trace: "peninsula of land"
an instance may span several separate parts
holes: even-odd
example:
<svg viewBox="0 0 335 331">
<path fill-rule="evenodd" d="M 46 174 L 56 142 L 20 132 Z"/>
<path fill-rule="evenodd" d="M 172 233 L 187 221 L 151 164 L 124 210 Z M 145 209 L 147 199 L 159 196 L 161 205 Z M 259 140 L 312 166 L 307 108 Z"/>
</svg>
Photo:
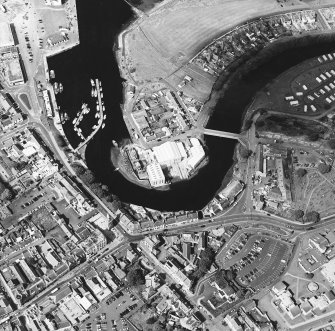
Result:
<svg viewBox="0 0 335 331">
<path fill-rule="evenodd" d="M 259 0 L 255 2 L 246 0 L 234 2 L 213 0 L 201 1 L 164 1 L 143 15 L 136 10 L 137 17 L 118 37 L 116 54 L 121 75 L 125 80 L 123 114 L 132 142 L 121 148 L 115 166 L 128 179 L 142 186 L 167 189 L 170 183 L 191 179 L 206 163 L 206 146 L 204 135 L 212 135 L 235 140 L 241 144 L 235 151 L 242 150 L 242 154 L 249 154 L 253 149 L 249 142 L 249 132 L 236 133 L 210 130 L 206 126 L 216 105 L 234 79 L 248 69 L 248 65 L 241 66 L 246 63 L 250 63 L 250 68 L 263 60 L 267 49 L 275 50 L 277 43 L 284 44 L 293 40 L 303 39 L 305 36 L 331 34 L 332 30 L 330 1 L 312 2 L 291 1 L 284 2 Z M 236 167 L 233 177 L 239 180 L 244 177 L 245 167 Z M 233 156 L 236 161 L 244 161 L 238 152 Z"/>
</svg>

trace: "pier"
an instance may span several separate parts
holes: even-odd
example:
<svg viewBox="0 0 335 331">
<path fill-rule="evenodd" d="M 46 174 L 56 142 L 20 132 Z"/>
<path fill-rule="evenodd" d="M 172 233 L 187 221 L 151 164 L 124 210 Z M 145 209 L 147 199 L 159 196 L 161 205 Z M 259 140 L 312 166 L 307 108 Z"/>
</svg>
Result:
<svg viewBox="0 0 335 331">
<path fill-rule="evenodd" d="M 100 117 L 96 128 L 84 141 L 80 143 L 74 151 L 75 152 L 77 152 L 90 141 L 99 130 L 101 127 L 104 121 L 103 116 L 103 108 L 101 95 L 100 88 L 99 80 L 97 79 L 95 79 L 95 81 L 97 92 L 98 103 L 99 107 Z"/>
</svg>

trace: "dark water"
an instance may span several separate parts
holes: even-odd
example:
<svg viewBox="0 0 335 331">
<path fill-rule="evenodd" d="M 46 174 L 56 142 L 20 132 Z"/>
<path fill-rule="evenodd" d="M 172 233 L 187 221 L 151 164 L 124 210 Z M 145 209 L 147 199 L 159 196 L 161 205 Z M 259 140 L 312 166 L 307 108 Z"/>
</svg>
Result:
<svg viewBox="0 0 335 331">
<path fill-rule="evenodd" d="M 122 28 L 132 17 L 132 13 L 127 4 L 120 0 L 96 0 L 94 1 L 78 1 L 77 5 L 80 35 L 80 45 L 72 50 L 49 59 L 49 67 L 56 71 L 56 80 L 63 82 L 64 92 L 56 98 L 62 110 L 67 112 L 72 119 L 80 108 L 82 102 L 90 103 L 90 92 L 91 88 L 89 79 L 96 77 L 102 81 L 107 116 L 105 129 L 99 132 L 89 144 L 86 151 L 86 158 L 88 166 L 102 183 L 108 184 L 112 192 L 119 196 L 121 200 L 161 210 L 196 210 L 202 208 L 214 195 L 219 188 L 225 174 L 232 164 L 232 158 L 235 144 L 233 140 L 211 137 L 205 138 L 210 157 L 208 165 L 200 171 L 196 177 L 187 182 L 176 184 L 168 191 L 162 192 L 145 189 L 129 182 L 113 168 L 110 159 L 112 140 L 120 141 L 129 136 L 124 124 L 120 108 L 122 100 L 122 84 L 116 62 L 113 55 L 113 45 L 115 37 Z M 332 43 L 325 43 L 292 49 L 268 59 L 266 63 L 237 81 L 231 86 L 217 106 L 214 114 L 207 127 L 234 132 L 239 132 L 241 121 L 241 115 L 255 93 L 269 81 L 288 68 L 308 58 L 327 52 L 333 48 Z M 79 140 L 72 128 L 71 120 L 64 127 L 66 135 L 73 146 L 78 144 Z M 95 119 L 91 118 L 82 122 L 83 133 L 90 132 L 90 128 L 95 124 Z"/>
</svg>

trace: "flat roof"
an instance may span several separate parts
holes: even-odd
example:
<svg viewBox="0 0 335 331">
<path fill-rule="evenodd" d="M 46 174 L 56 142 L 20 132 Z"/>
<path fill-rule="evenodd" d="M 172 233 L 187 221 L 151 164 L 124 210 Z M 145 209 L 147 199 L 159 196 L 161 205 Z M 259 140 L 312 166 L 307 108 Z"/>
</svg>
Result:
<svg viewBox="0 0 335 331">
<path fill-rule="evenodd" d="M 4 22 L 0 22 L 0 47 L 3 47 L 14 46 L 14 41 L 11 29 L 9 24 Z"/>
</svg>

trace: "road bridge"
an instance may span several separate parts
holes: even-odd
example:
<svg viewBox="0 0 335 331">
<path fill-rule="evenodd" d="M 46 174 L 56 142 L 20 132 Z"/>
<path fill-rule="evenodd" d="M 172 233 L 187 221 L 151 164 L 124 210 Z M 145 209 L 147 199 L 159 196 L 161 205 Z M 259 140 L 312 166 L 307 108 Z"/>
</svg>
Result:
<svg viewBox="0 0 335 331">
<path fill-rule="evenodd" d="M 238 140 L 240 143 L 246 147 L 248 145 L 246 140 L 242 134 L 233 133 L 229 132 L 216 130 L 204 128 L 202 131 L 202 132 L 204 135 L 208 135 L 225 138 Z"/>
</svg>

